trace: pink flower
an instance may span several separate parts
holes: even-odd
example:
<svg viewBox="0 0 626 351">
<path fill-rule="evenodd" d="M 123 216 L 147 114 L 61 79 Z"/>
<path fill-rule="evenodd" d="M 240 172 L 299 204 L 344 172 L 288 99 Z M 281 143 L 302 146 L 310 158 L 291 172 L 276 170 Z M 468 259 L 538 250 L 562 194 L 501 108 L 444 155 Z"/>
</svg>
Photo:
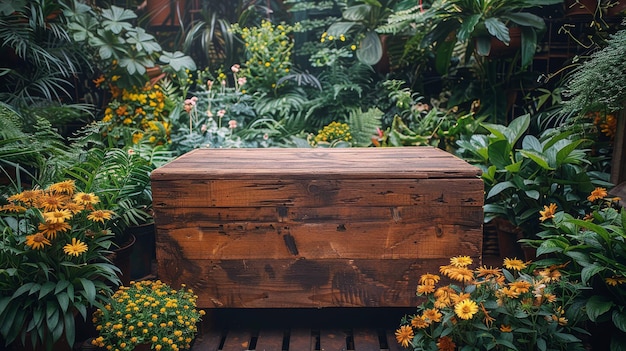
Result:
<svg viewBox="0 0 626 351">
<path fill-rule="evenodd" d="M 206 132 L 207 128 L 208 129 L 206 125 L 207 124 L 202 124 L 200 130 L 201 128 L 201 131 L 202 133 Z"/>
<path fill-rule="evenodd" d="M 238 73 L 240 69 L 240 65 L 238 64 L 233 64 L 235 65 L 231 66 L 231 71 L 234 73 Z"/>
<path fill-rule="evenodd" d="M 226 112 L 224 109 L 220 109 L 217 113 L 218 117 L 221 118 L 225 116 Z"/>
<path fill-rule="evenodd" d="M 221 83 L 222 86 L 225 87 L 227 82 L 225 81 L 227 80 L 222 80 Z"/>
<path fill-rule="evenodd" d="M 127 152 L 129 155 L 133 155 L 135 153 L 134 149 L 128 149 Z"/>
<path fill-rule="evenodd" d="M 208 117 L 212 117 L 213 115 L 213 113 L 209 110 L 207 110 L 207 115 Z"/>
<path fill-rule="evenodd" d="M 210 91 L 212 87 L 214 82 L 211 80 L 207 80 L 207 86 Z"/>
<path fill-rule="evenodd" d="M 238 79 L 238 83 L 240 86 L 245 84 L 247 81 L 246 77 L 239 77 Z"/>
<path fill-rule="evenodd" d="M 235 129 L 237 126 L 237 121 L 235 120 L 230 120 L 229 123 L 229 128 L 231 129 Z"/>
<path fill-rule="evenodd" d="M 269 136 L 266 132 L 263 136 L 264 141 L 265 140 L 268 140 L 269 138 Z"/>
</svg>

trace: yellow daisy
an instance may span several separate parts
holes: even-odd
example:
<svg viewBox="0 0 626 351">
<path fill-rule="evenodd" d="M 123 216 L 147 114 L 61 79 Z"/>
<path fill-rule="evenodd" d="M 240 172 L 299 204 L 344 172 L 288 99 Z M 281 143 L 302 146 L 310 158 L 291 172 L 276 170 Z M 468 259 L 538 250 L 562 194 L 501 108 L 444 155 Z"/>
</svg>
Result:
<svg viewBox="0 0 626 351">
<path fill-rule="evenodd" d="M 411 320 L 411 326 L 414 328 L 419 329 L 423 329 L 429 326 L 430 324 L 426 319 L 424 316 L 420 316 L 416 315 Z"/>
<path fill-rule="evenodd" d="M 40 197 L 39 197 L 37 201 L 37 206 L 44 209 L 46 211 L 53 211 L 62 208 L 63 204 L 63 203 L 60 196 L 52 195 L 44 195 Z"/>
<path fill-rule="evenodd" d="M 505 268 L 513 270 L 519 271 L 527 267 L 527 265 L 522 260 L 515 258 L 511 259 L 509 258 L 505 258 L 503 264 Z"/>
<path fill-rule="evenodd" d="M 43 212 L 43 216 L 46 222 L 51 223 L 62 223 L 68 220 L 72 217 L 72 213 L 69 210 L 63 209 L 59 210 L 56 210 L 48 212 Z"/>
<path fill-rule="evenodd" d="M 51 192 L 55 194 L 59 193 L 64 194 L 71 195 L 74 193 L 75 189 L 75 184 L 74 180 L 66 180 L 61 182 L 60 182 L 50 185 L 48 188 Z"/>
<path fill-rule="evenodd" d="M 416 293 L 419 295 L 423 295 L 433 293 L 435 290 L 435 286 L 433 285 L 421 284 L 417 286 L 417 288 Z"/>
<path fill-rule="evenodd" d="M 98 203 L 99 201 L 99 197 L 92 193 L 88 193 L 80 192 L 73 196 L 74 201 L 79 204 L 86 205 L 93 205 Z"/>
<path fill-rule="evenodd" d="M 71 229 L 71 225 L 65 222 L 55 223 L 45 222 L 47 223 L 40 223 L 38 227 L 39 231 L 49 239 L 54 239 L 59 232 L 65 232 Z"/>
<path fill-rule="evenodd" d="M 88 250 L 88 246 L 84 243 L 82 241 L 75 239 L 77 238 L 72 238 L 72 240 L 71 244 L 66 244 L 63 248 L 64 252 L 68 255 L 78 256 Z"/>
<path fill-rule="evenodd" d="M 423 314 L 424 318 L 431 321 L 432 322 L 440 322 L 442 317 L 443 316 L 441 312 L 435 308 L 431 308 L 433 309 L 426 309 Z"/>
<path fill-rule="evenodd" d="M 419 282 L 420 284 L 429 285 L 434 285 L 439 282 L 440 278 L 438 275 L 437 275 L 426 273 L 421 276 Z"/>
<path fill-rule="evenodd" d="M 459 267 L 466 267 L 472 264 L 473 260 L 468 256 L 455 256 L 457 257 L 453 257 L 450 259 L 450 263 L 452 266 Z"/>
<path fill-rule="evenodd" d="M 454 306 L 454 310 L 457 316 L 462 319 L 467 320 L 471 319 L 478 311 L 478 305 L 473 300 L 465 299 Z"/>
<path fill-rule="evenodd" d="M 94 210 L 86 217 L 90 220 L 94 222 L 100 222 L 104 223 L 105 220 L 109 220 L 112 216 L 113 212 L 108 210 Z"/>
<path fill-rule="evenodd" d="M 46 245 L 51 245 L 50 241 L 42 234 L 41 233 L 37 233 L 35 234 L 26 236 L 26 245 L 33 249 L 40 249 L 44 247 Z"/>
<path fill-rule="evenodd" d="M 395 334 L 397 342 L 406 348 L 414 337 L 414 334 L 413 329 L 409 326 L 404 325 L 397 329 L 395 333 Z"/>
</svg>

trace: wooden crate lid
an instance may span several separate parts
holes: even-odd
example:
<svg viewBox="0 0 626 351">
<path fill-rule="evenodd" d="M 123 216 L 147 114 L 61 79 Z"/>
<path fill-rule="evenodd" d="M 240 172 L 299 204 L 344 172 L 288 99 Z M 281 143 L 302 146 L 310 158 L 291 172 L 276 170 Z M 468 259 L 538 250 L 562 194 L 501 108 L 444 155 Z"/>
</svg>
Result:
<svg viewBox="0 0 626 351">
<path fill-rule="evenodd" d="M 429 147 L 395 147 L 391 148 L 256 148 L 244 149 L 196 149 L 151 172 L 153 181 L 165 180 L 198 179 L 206 180 L 215 179 L 321 179 L 381 179 L 474 178 L 480 175 L 480 170 L 457 157 L 440 149 Z"/>
</svg>

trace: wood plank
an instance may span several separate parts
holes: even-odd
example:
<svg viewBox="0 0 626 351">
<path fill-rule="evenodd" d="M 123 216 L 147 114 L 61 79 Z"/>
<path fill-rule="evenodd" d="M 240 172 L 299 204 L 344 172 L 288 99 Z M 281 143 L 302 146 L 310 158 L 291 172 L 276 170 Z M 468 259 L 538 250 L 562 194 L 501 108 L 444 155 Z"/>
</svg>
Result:
<svg viewBox="0 0 626 351">
<path fill-rule="evenodd" d="M 340 207 L 345 206 L 408 206 L 423 205 L 435 207 L 464 206 L 482 206 L 484 200 L 482 180 L 477 178 L 457 179 L 398 179 L 382 180 L 371 174 L 372 178 L 360 180 L 356 179 L 339 180 L 330 178 L 307 180 L 288 179 L 278 180 L 263 178 L 252 180 L 202 180 L 186 181 L 182 179 L 152 182 L 154 208 L 205 207 L 323 207 L 331 205 Z"/>
<path fill-rule="evenodd" d="M 219 349 L 222 334 L 220 330 L 212 329 L 206 330 L 205 331 L 203 327 L 199 332 L 191 349 L 191 351 L 218 351 Z"/>
<path fill-rule="evenodd" d="M 406 148 L 364 148 L 342 149 L 203 149 L 195 150 L 154 171 L 152 175 L 154 180 L 179 179 L 183 176 L 187 179 L 231 179 L 258 178 L 279 174 L 288 174 L 288 178 L 306 178 L 327 176 L 373 178 L 374 173 L 380 178 L 433 178 L 476 177 L 479 173 L 478 169 L 444 151 L 430 147 L 408 147 Z"/>
<path fill-rule="evenodd" d="M 366 328 L 358 328 L 353 331 L 354 347 L 355 351 L 380 351 L 381 347 L 378 335 L 378 331 L 376 329 Z"/>
<path fill-rule="evenodd" d="M 395 337 L 395 330 L 386 330 L 385 332 L 387 340 L 388 348 L 389 351 L 405 351 L 405 350 L 397 341 Z"/>
<path fill-rule="evenodd" d="M 225 341 L 223 346 L 222 351 L 242 351 L 249 350 L 250 342 L 253 333 L 249 330 L 230 329 L 227 332 Z"/>
<path fill-rule="evenodd" d="M 198 260 L 188 261 L 182 260 L 173 253 L 171 258 L 159 260 L 158 274 L 160 279 L 174 287 L 184 283 L 194 290 L 198 296 L 198 306 L 202 308 L 217 308 L 232 307 L 241 308 L 332 307 L 375 307 L 388 306 L 402 307 L 415 306 L 418 302 L 415 292 L 420 274 L 438 272 L 439 265 L 449 264 L 449 258 L 433 259 L 403 259 L 383 260 L 371 259 L 355 260 L 349 259 L 327 260 L 295 259 L 247 259 L 214 261 L 210 260 Z M 479 257 L 473 256 L 474 261 L 478 262 Z"/>
<path fill-rule="evenodd" d="M 472 226 L 440 223 L 442 219 L 433 219 L 417 223 L 352 223 L 348 221 L 331 223 L 305 224 L 286 226 L 279 223 L 233 223 L 229 225 L 215 225 L 211 227 L 200 227 L 194 222 L 177 222 L 159 227 L 157 238 L 157 248 L 164 248 L 169 245 L 177 245 L 185 259 L 194 260 L 208 259 L 215 260 L 228 259 L 289 258 L 302 257 L 312 259 L 333 259 L 344 258 L 355 259 L 442 258 L 462 254 L 473 255 L 481 251 L 482 243 L 482 223 L 476 223 Z"/>
<path fill-rule="evenodd" d="M 290 330 L 289 339 L 289 346 L 288 350 L 293 351 L 311 351 L 315 349 L 315 345 L 313 341 L 312 342 L 311 330 L 307 328 L 295 328 Z"/>
<path fill-rule="evenodd" d="M 281 329 L 262 329 L 259 333 L 255 349 L 257 351 L 278 351 L 282 350 L 283 343 L 285 332 Z"/>
<path fill-rule="evenodd" d="M 345 351 L 347 348 L 347 344 L 346 340 L 347 334 L 343 330 L 333 329 L 321 329 L 320 332 L 320 351 Z"/>
</svg>

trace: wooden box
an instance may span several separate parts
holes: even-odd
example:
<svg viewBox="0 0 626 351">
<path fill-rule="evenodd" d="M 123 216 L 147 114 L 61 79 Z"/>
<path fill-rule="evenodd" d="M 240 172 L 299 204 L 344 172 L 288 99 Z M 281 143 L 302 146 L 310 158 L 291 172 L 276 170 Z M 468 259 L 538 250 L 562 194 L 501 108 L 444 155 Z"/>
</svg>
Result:
<svg viewBox="0 0 626 351">
<path fill-rule="evenodd" d="M 438 273 L 439 265 L 448 263 L 451 256 L 468 254 L 478 263 L 482 250 L 483 186 L 478 169 L 444 151 L 428 147 L 400 148 L 270 149 L 199 149 L 185 155 L 152 172 L 152 186 L 157 234 L 158 278 L 175 285 L 187 284 L 198 294 L 200 307 L 319 307 L 364 306 L 406 307 L 416 305 L 415 290 L 419 276 L 424 273 Z"/>
</svg>

